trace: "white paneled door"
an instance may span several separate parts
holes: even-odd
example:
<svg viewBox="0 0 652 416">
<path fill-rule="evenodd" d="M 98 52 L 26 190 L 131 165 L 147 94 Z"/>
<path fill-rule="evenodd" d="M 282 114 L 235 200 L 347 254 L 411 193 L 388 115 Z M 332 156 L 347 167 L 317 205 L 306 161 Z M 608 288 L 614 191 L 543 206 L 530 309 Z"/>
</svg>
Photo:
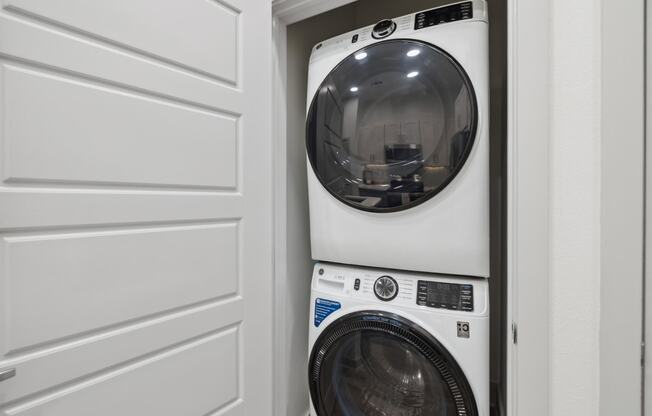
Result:
<svg viewBox="0 0 652 416">
<path fill-rule="evenodd" d="M 198 416 L 217 415 L 262 416 L 271 414 L 272 208 L 270 109 L 270 68 L 271 4 L 269 0 L 2 0 L 0 16 L 0 379 L 0 415 L 39 416 Z"/>
</svg>

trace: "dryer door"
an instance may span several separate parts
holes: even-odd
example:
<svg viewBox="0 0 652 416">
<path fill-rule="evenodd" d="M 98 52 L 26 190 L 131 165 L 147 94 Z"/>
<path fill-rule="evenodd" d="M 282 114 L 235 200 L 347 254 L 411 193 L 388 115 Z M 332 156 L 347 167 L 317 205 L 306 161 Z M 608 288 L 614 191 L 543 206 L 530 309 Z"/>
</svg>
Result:
<svg viewBox="0 0 652 416">
<path fill-rule="evenodd" d="M 362 210 L 381 212 L 388 212 L 406 209 L 429 199 L 446 187 L 462 168 L 472 148 L 477 125 L 477 104 L 472 85 L 465 71 L 454 58 L 440 48 L 416 40 L 388 40 L 368 46 L 345 58 L 325 79 L 314 96 L 307 117 L 306 142 L 309 159 L 317 178 L 332 195 L 344 203 Z"/>
<path fill-rule="evenodd" d="M 373 311 L 349 314 L 337 320 L 324 331 L 314 345 L 310 360 L 309 379 L 311 397 L 318 416 L 405 416 L 424 415 L 477 416 L 478 412 L 476 403 L 468 382 L 462 371 L 449 352 L 432 336 L 416 325 L 396 315 Z"/>
</svg>

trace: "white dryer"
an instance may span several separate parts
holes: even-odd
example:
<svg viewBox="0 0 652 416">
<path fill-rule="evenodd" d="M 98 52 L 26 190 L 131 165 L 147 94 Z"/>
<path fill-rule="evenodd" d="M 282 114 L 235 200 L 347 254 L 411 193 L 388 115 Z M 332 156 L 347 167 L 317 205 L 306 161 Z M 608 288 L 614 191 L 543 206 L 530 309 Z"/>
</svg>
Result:
<svg viewBox="0 0 652 416">
<path fill-rule="evenodd" d="M 306 135 L 312 257 L 317 260 L 418 271 L 489 277 L 489 145 L 488 26 L 486 1 L 474 0 L 437 8 L 381 22 L 319 43 L 313 49 L 309 66 Z"/>
<path fill-rule="evenodd" d="M 311 416 L 378 416 L 387 415 L 402 416 L 425 415 L 488 416 L 490 403 L 489 380 L 489 317 L 488 280 L 480 278 L 464 278 L 351 267 L 318 262 L 313 272 L 309 337 L 310 353 L 308 378 L 311 400 Z"/>
</svg>

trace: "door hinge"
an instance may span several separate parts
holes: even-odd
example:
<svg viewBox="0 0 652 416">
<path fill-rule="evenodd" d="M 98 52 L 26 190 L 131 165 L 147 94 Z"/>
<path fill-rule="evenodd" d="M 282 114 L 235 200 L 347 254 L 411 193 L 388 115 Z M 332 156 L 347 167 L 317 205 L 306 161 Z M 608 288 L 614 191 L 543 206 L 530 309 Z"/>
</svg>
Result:
<svg viewBox="0 0 652 416">
<path fill-rule="evenodd" d="M 518 336 L 518 331 L 516 322 L 512 322 L 512 328 L 511 326 L 512 334 L 512 338 L 513 344 L 517 344 Z"/>
</svg>

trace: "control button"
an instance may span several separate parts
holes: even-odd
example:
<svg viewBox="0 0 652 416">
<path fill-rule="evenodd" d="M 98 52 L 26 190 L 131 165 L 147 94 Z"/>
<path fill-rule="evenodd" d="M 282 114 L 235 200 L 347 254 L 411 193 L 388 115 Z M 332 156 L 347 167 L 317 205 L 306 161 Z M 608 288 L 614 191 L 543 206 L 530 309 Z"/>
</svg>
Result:
<svg viewBox="0 0 652 416">
<path fill-rule="evenodd" d="M 383 301 L 389 301 L 393 299 L 397 296 L 399 291 L 397 282 L 393 278 L 389 276 L 385 275 L 380 277 L 375 281 L 374 286 L 374 292 L 377 298 Z"/>
<path fill-rule="evenodd" d="M 372 34 L 373 38 L 378 39 L 384 38 L 392 34 L 396 29 L 396 23 L 391 20 L 387 19 L 388 20 L 383 20 L 379 22 L 373 27 Z"/>
<path fill-rule="evenodd" d="M 354 290 L 358 291 L 360 288 L 360 284 L 361 282 L 359 278 L 356 278 L 354 282 Z"/>
<path fill-rule="evenodd" d="M 460 304 L 462 312 L 463 311 L 472 312 L 474 309 L 473 301 L 472 299 L 468 300 L 465 300 L 463 299 Z"/>
<path fill-rule="evenodd" d="M 360 35 L 357 34 L 353 35 L 351 42 L 352 43 L 356 43 L 358 40 L 359 36 Z"/>
</svg>

